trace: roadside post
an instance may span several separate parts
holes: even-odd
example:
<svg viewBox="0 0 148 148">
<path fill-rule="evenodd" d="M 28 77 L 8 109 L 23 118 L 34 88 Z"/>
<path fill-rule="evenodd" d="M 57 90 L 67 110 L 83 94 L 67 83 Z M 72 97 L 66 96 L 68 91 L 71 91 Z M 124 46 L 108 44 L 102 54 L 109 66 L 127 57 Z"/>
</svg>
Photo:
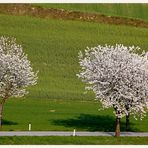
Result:
<svg viewBox="0 0 148 148">
<path fill-rule="evenodd" d="M 31 123 L 29 123 L 29 131 L 31 131 Z"/>
<path fill-rule="evenodd" d="M 74 136 L 76 136 L 76 130 L 74 128 L 73 135 Z"/>
</svg>

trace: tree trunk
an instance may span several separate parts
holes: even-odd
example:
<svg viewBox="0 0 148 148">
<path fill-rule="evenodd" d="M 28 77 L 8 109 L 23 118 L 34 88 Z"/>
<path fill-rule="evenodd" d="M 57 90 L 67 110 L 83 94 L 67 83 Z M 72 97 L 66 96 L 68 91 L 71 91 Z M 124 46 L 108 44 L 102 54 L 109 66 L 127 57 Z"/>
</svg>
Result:
<svg viewBox="0 0 148 148">
<path fill-rule="evenodd" d="M 129 131 L 130 126 L 129 119 L 130 115 L 128 115 L 130 114 L 126 115 L 126 131 Z"/>
<path fill-rule="evenodd" d="M 116 117 L 116 124 L 115 137 L 119 137 L 120 135 L 120 118 Z"/>
<path fill-rule="evenodd" d="M 2 130 L 2 117 L 3 105 L 4 104 L 0 103 L 0 130 Z"/>
<path fill-rule="evenodd" d="M 8 97 L 4 97 L 0 103 L 0 130 L 2 130 L 2 120 L 3 110 L 4 104 L 7 98 Z"/>
</svg>

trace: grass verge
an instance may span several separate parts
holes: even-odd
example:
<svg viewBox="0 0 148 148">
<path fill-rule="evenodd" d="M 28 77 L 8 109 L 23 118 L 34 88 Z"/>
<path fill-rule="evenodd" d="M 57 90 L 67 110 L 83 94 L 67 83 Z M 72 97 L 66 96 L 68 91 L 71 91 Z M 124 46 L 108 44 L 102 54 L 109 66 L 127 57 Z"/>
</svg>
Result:
<svg viewBox="0 0 148 148">
<path fill-rule="evenodd" d="M 148 143 L 148 137 L 121 137 L 117 138 L 113 137 L 62 137 L 58 136 L 50 137 L 25 137 L 21 136 L 23 137 L 0 137 L 0 144 L 7 145 L 29 145 L 38 145 L 36 144 L 45 145 L 80 145 L 124 145 L 147 145 Z"/>
</svg>

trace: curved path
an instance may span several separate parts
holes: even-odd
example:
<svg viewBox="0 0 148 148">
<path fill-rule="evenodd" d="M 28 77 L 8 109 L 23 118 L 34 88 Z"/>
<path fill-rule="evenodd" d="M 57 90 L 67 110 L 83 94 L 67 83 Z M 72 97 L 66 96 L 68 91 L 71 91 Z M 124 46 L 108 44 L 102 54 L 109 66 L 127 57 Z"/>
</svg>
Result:
<svg viewBox="0 0 148 148">
<path fill-rule="evenodd" d="M 56 9 L 50 8 L 46 9 L 41 7 L 35 7 L 30 4 L 1 4 L 0 7 L 0 13 L 12 15 L 26 15 L 38 17 L 47 19 L 48 18 L 52 18 L 68 20 L 75 20 L 91 22 L 101 23 L 119 25 L 127 25 L 131 26 L 148 28 L 148 22 L 138 19 L 127 18 L 116 16 L 107 16 L 102 14 L 96 13 L 92 13 L 76 11 L 70 11 L 62 9 Z"/>
<path fill-rule="evenodd" d="M 72 132 L 56 131 L 10 131 L 12 132 L 6 131 L 1 131 L 0 134 L 0 136 L 114 136 L 114 132 Z M 121 132 L 121 136 L 129 136 L 138 137 L 136 136 L 144 137 L 148 137 L 148 132 Z"/>
</svg>

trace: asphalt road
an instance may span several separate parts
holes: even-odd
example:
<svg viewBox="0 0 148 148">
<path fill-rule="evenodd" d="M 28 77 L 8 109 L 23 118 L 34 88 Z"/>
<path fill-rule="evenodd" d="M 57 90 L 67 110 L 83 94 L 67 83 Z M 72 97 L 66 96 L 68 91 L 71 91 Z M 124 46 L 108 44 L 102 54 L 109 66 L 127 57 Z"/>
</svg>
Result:
<svg viewBox="0 0 148 148">
<path fill-rule="evenodd" d="M 11 132 L 7 131 L 0 131 L 0 136 L 114 136 L 115 133 L 113 132 L 72 132 L 56 131 L 9 131 Z M 138 137 L 136 136 L 144 137 L 148 137 L 148 132 L 121 132 L 121 135 L 119 136 L 129 136 Z"/>
</svg>

